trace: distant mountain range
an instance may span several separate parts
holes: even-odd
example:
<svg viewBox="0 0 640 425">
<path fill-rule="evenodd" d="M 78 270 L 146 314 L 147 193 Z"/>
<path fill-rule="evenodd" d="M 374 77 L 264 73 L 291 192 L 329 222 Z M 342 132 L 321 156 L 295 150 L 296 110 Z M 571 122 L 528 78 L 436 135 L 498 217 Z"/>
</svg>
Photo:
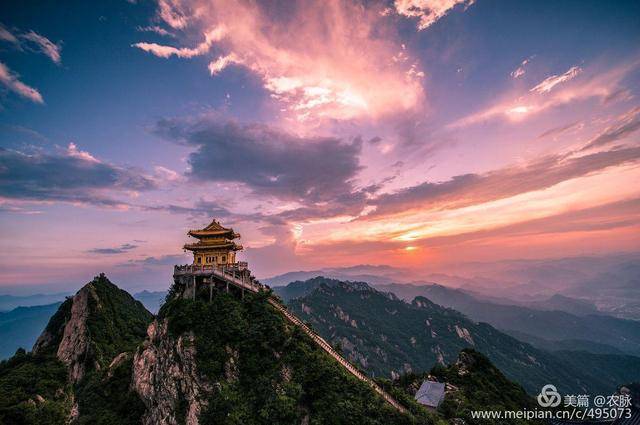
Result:
<svg viewBox="0 0 640 425">
<path fill-rule="evenodd" d="M 557 294 L 580 299 L 596 305 L 599 311 L 622 318 L 640 320 L 640 253 L 632 253 L 597 257 L 581 257 L 535 260 L 516 260 L 491 263 L 472 263 L 456 267 L 456 272 L 465 278 L 441 276 L 437 279 L 432 276 L 426 279 L 449 286 L 454 286 L 490 297 L 497 295 L 513 300 L 543 300 Z"/>
<path fill-rule="evenodd" d="M 548 383 L 553 383 L 567 391 L 586 391 L 592 393 L 604 393 L 615 390 L 615 384 L 640 379 L 640 357 L 613 355 L 596 355 L 585 352 L 580 353 L 583 363 L 571 361 L 571 353 L 556 355 L 522 342 L 485 323 L 475 323 L 456 311 L 438 305 L 420 295 L 410 303 L 404 302 L 392 294 L 378 291 L 364 283 L 342 282 L 320 277 L 303 282 L 295 282 L 284 288 L 275 288 L 277 292 L 300 317 L 307 321 L 328 340 L 341 348 L 349 359 L 371 374 L 387 376 L 396 376 L 404 372 L 429 370 L 434 364 L 453 362 L 461 349 L 472 348 L 484 354 L 510 378 L 520 383 L 532 394 Z M 582 364 L 588 364 L 591 370 L 582 372 Z"/>
<path fill-rule="evenodd" d="M 30 349 L 44 328 L 51 317 L 57 310 L 61 303 L 55 303 L 41 306 L 23 307 L 18 307 L 9 312 L 4 312 L 0 313 L 0 360 L 7 358 L 13 355 L 19 347 Z"/>
<path fill-rule="evenodd" d="M 261 279 L 262 282 L 272 287 L 284 286 L 295 281 L 304 281 L 316 277 L 321 276 L 338 280 L 361 281 L 367 282 L 372 285 L 385 284 L 396 282 L 405 282 L 405 280 L 399 279 L 399 276 L 404 276 L 407 272 L 399 268 L 382 265 L 378 266 L 368 265 L 359 265 L 350 267 L 329 268 L 307 271 L 298 271 L 290 272 L 269 278 Z M 412 281 L 407 279 L 406 282 Z"/>
<path fill-rule="evenodd" d="M 35 294 L 26 296 L 4 295 L 0 295 L 0 312 L 6 312 L 14 309 L 20 307 L 40 306 L 64 301 L 66 296 L 71 295 L 70 293 L 60 292 L 61 293 L 45 294 Z"/>
<path fill-rule="evenodd" d="M 554 294 L 545 298 L 513 300 L 507 298 L 495 296 L 495 292 L 504 295 L 504 291 L 495 290 L 493 294 L 452 287 L 426 282 L 410 284 L 385 283 L 373 285 L 379 290 L 391 292 L 409 302 L 417 296 L 423 296 L 438 304 L 455 309 L 476 321 L 485 322 L 521 340 L 540 348 L 554 351 L 567 349 L 588 351 L 595 354 L 626 354 L 640 355 L 640 321 L 620 319 L 600 311 L 593 302 L 560 294 Z M 284 287 L 273 288 L 285 301 L 306 294 L 314 288 L 304 281 L 295 281 Z M 561 276 L 565 274 L 564 269 L 557 266 L 553 267 Z"/>
<path fill-rule="evenodd" d="M 167 291 L 149 291 L 146 290 L 133 294 L 134 298 L 142 303 L 147 310 L 154 314 L 158 312 L 167 295 Z"/>
<path fill-rule="evenodd" d="M 615 318 L 601 314 L 591 314 L 595 307 L 583 301 L 557 295 L 550 298 L 547 303 L 540 301 L 527 304 L 536 308 L 501 304 L 480 300 L 465 291 L 433 284 L 420 286 L 392 284 L 377 286 L 380 290 L 392 292 L 399 297 L 408 301 L 417 296 L 423 296 L 438 304 L 461 312 L 476 321 L 489 323 L 493 326 L 541 348 L 547 348 L 556 341 L 560 342 L 558 349 L 566 348 L 583 349 L 594 352 L 617 353 L 623 352 L 629 354 L 640 355 L 640 322 Z M 572 314 L 568 310 L 579 314 Z"/>
<path fill-rule="evenodd" d="M 289 273 L 262 280 L 272 286 L 282 286 L 297 280 L 302 281 L 321 276 L 342 280 L 365 281 L 372 285 L 382 285 L 396 283 L 421 285 L 438 284 L 463 290 L 477 298 L 497 304 L 517 305 L 540 310 L 558 310 L 578 315 L 602 313 L 620 318 L 640 320 L 640 252 L 596 257 L 577 257 L 553 259 L 509 260 L 486 263 L 464 263 L 439 270 L 429 270 L 423 271 L 386 266 L 363 265 L 340 268 L 330 268 Z"/>
</svg>

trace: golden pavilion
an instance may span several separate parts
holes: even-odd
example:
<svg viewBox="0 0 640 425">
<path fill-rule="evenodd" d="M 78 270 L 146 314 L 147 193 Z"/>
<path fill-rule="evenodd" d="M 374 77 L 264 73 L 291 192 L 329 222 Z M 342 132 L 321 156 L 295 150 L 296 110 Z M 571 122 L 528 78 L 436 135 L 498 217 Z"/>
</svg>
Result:
<svg viewBox="0 0 640 425">
<path fill-rule="evenodd" d="M 198 240 L 197 242 L 184 245 L 184 249 L 193 252 L 194 258 L 193 265 L 217 266 L 219 267 L 228 266 L 236 265 L 236 252 L 243 249 L 242 245 L 236 243 L 234 240 L 240 238 L 240 234 L 234 232 L 233 228 L 225 228 L 219 222 L 214 219 L 209 225 L 202 229 L 198 230 L 189 230 L 188 235 Z"/>
</svg>

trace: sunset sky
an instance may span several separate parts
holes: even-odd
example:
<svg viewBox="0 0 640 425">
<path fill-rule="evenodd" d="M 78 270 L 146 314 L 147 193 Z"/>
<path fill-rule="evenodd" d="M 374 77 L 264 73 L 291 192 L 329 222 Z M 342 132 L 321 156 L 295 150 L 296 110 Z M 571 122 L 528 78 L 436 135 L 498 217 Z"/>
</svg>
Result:
<svg viewBox="0 0 640 425">
<path fill-rule="evenodd" d="M 593 255 L 639 251 L 640 234 L 640 2 L 447 0 L 341 1 L 116 0 L 100 2 L 1 2 L 0 16 L 0 286 L 75 287 L 102 271 L 128 286 L 165 289 L 174 264 L 188 261 L 181 248 L 189 228 L 203 227 L 214 217 L 242 234 L 243 256 L 259 278 L 288 271 L 363 264 L 388 265 L 426 271 L 449 268 L 460 262 Z"/>
</svg>

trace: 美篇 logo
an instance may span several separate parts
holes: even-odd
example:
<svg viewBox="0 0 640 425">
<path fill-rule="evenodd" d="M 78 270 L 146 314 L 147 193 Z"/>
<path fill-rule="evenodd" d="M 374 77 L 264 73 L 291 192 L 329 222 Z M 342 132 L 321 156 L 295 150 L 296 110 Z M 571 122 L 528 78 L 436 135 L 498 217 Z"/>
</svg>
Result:
<svg viewBox="0 0 640 425">
<path fill-rule="evenodd" d="M 561 402 L 561 396 L 554 385 L 548 384 L 543 386 L 540 393 L 537 395 L 537 399 L 538 403 L 541 407 L 557 407 Z"/>
</svg>

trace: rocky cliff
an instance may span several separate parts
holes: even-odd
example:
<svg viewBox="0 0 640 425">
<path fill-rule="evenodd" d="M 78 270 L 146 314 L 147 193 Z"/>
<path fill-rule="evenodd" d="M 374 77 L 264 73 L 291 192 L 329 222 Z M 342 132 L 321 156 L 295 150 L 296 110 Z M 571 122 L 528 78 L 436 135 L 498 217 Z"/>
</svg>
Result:
<svg viewBox="0 0 640 425">
<path fill-rule="evenodd" d="M 207 405 L 206 398 L 212 394 L 212 387 L 198 370 L 196 362 L 195 337 L 192 332 L 186 332 L 176 338 L 168 334 L 168 320 L 155 321 L 148 327 L 148 338 L 136 353 L 133 362 L 132 385 L 143 401 L 147 409 L 142 419 L 143 424 L 177 424 L 180 413 L 177 407 L 186 403 L 184 418 L 187 424 L 197 424 L 201 412 Z"/>
<path fill-rule="evenodd" d="M 70 381 L 77 384 L 85 374 L 85 360 L 88 356 L 88 352 L 90 339 L 87 321 L 89 314 L 89 297 L 97 298 L 93 284 L 91 283 L 81 289 L 71 300 L 70 315 L 64 319 L 66 323 L 62 327 L 55 329 L 46 329 L 36 342 L 33 349 L 34 355 L 56 347 L 56 357 L 68 367 Z M 62 335 L 59 339 L 55 335 Z M 69 306 L 64 306 L 66 311 Z"/>
</svg>

